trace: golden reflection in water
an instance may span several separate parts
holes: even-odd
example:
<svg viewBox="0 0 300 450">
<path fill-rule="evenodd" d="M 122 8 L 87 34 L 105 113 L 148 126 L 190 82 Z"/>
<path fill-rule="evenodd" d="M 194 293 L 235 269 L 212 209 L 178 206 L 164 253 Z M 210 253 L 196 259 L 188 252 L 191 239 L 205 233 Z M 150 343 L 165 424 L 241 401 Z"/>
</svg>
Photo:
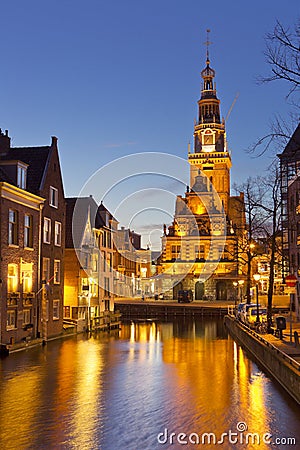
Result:
<svg viewBox="0 0 300 450">
<path fill-rule="evenodd" d="M 75 400 L 74 425 L 74 436 L 76 436 L 76 445 L 80 448 L 85 448 L 86 443 L 91 437 L 95 431 L 95 424 L 98 418 L 98 414 L 101 414 L 100 408 L 97 405 L 97 401 L 102 393 L 102 382 L 98 372 L 102 372 L 103 366 L 103 352 L 99 352 L 99 348 L 89 341 L 85 341 L 80 344 L 85 346 L 84 352 L 80 348 L 76 356 L 80 355 L 80 360 L 77 356 L 76 367 L 75 394 L 74 402 Z"/>
<path fill-rule="evenodd" d="M 19 449 L 24 448 L 23 438 L 31 435 L 37 415 L 39 414 L 40 400 L 40 391 L 39 389 L 42 375 L 40 372 L 27 370 L 27 371 L 11 377 L 5 384 L 5 389 L 0 388 L 0 436 L 1 448 L 12 448 Z M 14 413 L 13 418 L 11 412 L 12 408 Z M 5 434 L 2 434 L 2 430 L 5 430 Z M 10 404 L 10 408 L 6 407 Z"/>
<path fill-rule="evenodd" d="M 58 357 L 58 372 L 56 398 L 55 423 L 55 441 L 63 442 L 57 437 L 66 435 L 66 431 L 72 439 L 72 445 L 76 444 L 76 448 L 93 448 L 93 435 L 97 428 L 96 423 L 101 413 L 101 407 L 97 401 L 101 397 L 102 387 L 101 378 L 98 373 L 102 371 L 103 365 L 103 352 L 99 352 L 99 347 L 90 340 L 88 341 L 72 342 L 66 343 L 62 346 L 61 351 Z M 70 423 L 66 424 L 62 418 L 70 415 L 71 410 Z"/>
<path fill-rule="evenodd" d="M 65 435 L 65 423 L 61 419 L 61 417 L 65 417 L 69 414 L 69 410 L 74 396 L 74 382 L 76 382 L 76 368 L 77 364 L 76 353 L 77 345 L 76 341 L 65 341 L 60 350 L 57 361 L 57 378 L 56 391 L 54 395 L 55 401 L 54 417 L 55 437 L 54 446 L 57 441 L 57 437 Z M 61 442 L 60 438 L 58 441 Z"/>
<path fill-rule="evenodd" d="M 168 380 L 172 385 L 171 390 L 176 393 L 176 401 L 183 404 L 189 399 L 190 414 L 194 416 L 194 431 L 205 429 L 205 424 L 210 424 L 209 432 L 215 432 L 218 436 L 230 428 L 235 433 L 238 420 L 247 423 L 249 433 L 269 433 L 269 422 L 266 411 L 264 388 L 265 382 L 264 376 L 259 372 L 253 374 L 252 362 L 246 358 L 243 351 L 230 339 L 216 339 L 217 333 L 216 324 L 205 323 L 200 336 L 195 335 L 195 328 L 191 328 L 188 333 L 187 339 L 178 338 L 174 333 L 164 340 L 162 353 L 163 361 L 167 364 L 174 364 L 177 369 Z M 183 422 L 185 411 L 177 420 Z M 262 442 L 259 447 L 262 449 L 267 448 Z M 215 417 L 213 425 L 210 418 Z M 235 405 L 234 415 L 231 411 Z M 178 404 L 179 416 L 181 410 Z"/>
<path fill-rule="evenodd" d="M 138 361 L 143 362 L 160 358 L 160 346 L 161 336 L 160 325 L 155 322 L 139 323 L 131 322 L 130 327 L 122 327 L 120 334 L 120 339 L 128 339 L 131 344 L 129 348 L 128 361 L 133 361 L 138 355 Z M 139 347 L 138 353 L 136 350 L 135 343 L 148 344 L 144 346 Z M 127 334 L 129 329 L 129 335 Z"/>
</svg>

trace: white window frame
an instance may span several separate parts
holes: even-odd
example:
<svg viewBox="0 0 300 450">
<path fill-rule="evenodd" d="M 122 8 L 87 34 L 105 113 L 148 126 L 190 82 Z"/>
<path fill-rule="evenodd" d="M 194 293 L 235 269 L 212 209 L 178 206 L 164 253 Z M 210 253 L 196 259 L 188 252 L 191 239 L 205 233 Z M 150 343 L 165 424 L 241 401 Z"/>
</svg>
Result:
<svg viewBox="0 0 300 450">
<path fill-rule="evenodd" d="M 8 245 L 11 245 L 18 246 L 18 235 L 19 237 L 18 228 L 18 211 L 13 209 L 9 209 L 8 226 Z M 13 220 L 11 220 L 12 216 L 13 214 Z"/>
<path fill-rule="evenodd" d="M 50 244 L 51 242 L 51 219 L 47 217 L 44 217 L 43 232 L 43 243 Z M 48 228 L 46 230 L 46 223 L 48 224 Z"/>
<path fill-rule="evenodd" d="M 24 217 L 24 247 L 27 248 L 33 248 L 33 216 L 30 214 L 25 214 Z M 29 218 L 29 224 L 26 224 L 26 218 Z M 27 243 L 26 241 L 27 238 Z"/>
<path fill-rule="evenodd" d="M 18 163 L 17 168 L 17 187 L 18 187 L 22 189 L 26 189 L 27 173 L 27 166 Z"/>
<path fill-rule="evenodd" d="M 54 276 L 53 281 L 54 279 L 54 284 L 60 284 L 61 282 L 61 260 L 57 259 L 54 259 Z"/>
<path fill-rule="evenodd" d="M 52 186 L 50 186 L 49 193 L 49 205 L 55 208 L 58 208 L 58 189 Z"/>
<path fill-rule="evenodd" d="M 55 221 L 54 239 L 54 245 L 57 246 L 61 246 L 62 238 L 62 226 L 61 222 Z"/>
</svg>

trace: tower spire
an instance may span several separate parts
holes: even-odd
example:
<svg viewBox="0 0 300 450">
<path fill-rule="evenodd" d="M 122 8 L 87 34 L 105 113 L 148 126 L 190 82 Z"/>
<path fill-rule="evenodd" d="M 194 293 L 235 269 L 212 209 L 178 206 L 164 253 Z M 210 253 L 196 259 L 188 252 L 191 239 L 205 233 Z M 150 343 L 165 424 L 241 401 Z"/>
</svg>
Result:
<svg viewBox="0 0 300 450">
<path fill-rule="evenodd" d="M 209 39 L 209 35 L 211 31 L 212 30 L 208 29 L 206 30 L 207 34 L 207 37 L 206 42 L 203 43 L 206 45 L 206 63 L 208 66 L 210 62 L 209 57 L 209 47 L 212 43 Z"/>
</svg>

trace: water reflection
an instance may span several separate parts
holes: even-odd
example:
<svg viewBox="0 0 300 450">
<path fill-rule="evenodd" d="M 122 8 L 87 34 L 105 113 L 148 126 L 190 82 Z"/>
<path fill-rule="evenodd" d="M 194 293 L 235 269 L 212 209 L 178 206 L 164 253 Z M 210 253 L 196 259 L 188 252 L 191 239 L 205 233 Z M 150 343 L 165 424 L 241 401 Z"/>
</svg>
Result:
<svg viewBox="0 0 300 450">
<path fill-rule="evenodd" d="M 154 449 L 162 447 L 157 441 L 157 435 L 166 429 L 171 433 L 214 433 L 219 437 L 230 429 L 235 433 L 238 422 L 244 422 L 251 433 L 271 433 L 275 436 L 300 438 L 298 431 L 300 415 L 298 406 L 253 363 L 249 359 L 242 349 L 228 336 L 221 320 L 206 319 L 197 321 L 179 320 L 172 323 L 146 322 L 134 322 L 123 325 L 119 333 L 95 336 L 89 339 L 85 336 L 50 343 L 43 349 L 32 349 L 25 353 L 13 354 L 0 362 L 0 448 L 7 449 L 133 449 Z M 182 448 L 179 444 L 166 444 L 162 448 Z M 245 446 L 240 443 L 239 448 L 258 448 L 256 444 Z M 270 448 L 267 444 L 260 443 L 259 449 Z M 234 446 L 224 443 L 222 447 L 228 449 Z M 273 444 L 271 448 L 284 448 Z M 202 448 L 213 448 L 203 444 Z"/>
</svg>

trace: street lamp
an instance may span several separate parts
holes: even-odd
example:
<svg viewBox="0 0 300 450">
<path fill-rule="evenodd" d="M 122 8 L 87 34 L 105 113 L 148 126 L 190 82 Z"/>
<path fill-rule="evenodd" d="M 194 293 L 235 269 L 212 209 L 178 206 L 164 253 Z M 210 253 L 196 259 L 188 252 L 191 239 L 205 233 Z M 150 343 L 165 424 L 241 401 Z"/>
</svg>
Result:
<svg viewBox="0 0 300 450">
<path fill-rule="evenodd" d="M 242 304 L 243 298 L 243 290 L 244 280 L 240 279 L 242 280 L 238 280 L 238 283 L 240 287 L 240 301 Z"/>
<path fill-rule="evenodd" d="M 234 304 L 236 310 L 237 296 L 237 291 L 238 283 L 237 281 L 233 281 L 233 284 L 235 288 Z"/>
<path fill-rule="evenodd" d="M 253 277 L 256 283 L 256 322 L 257 324 L 260 323 L 259 310 L 258 292 L 258 283 L 260 279 L 260 274 L 257 273 L 253 275 Z"/>
</svg>

